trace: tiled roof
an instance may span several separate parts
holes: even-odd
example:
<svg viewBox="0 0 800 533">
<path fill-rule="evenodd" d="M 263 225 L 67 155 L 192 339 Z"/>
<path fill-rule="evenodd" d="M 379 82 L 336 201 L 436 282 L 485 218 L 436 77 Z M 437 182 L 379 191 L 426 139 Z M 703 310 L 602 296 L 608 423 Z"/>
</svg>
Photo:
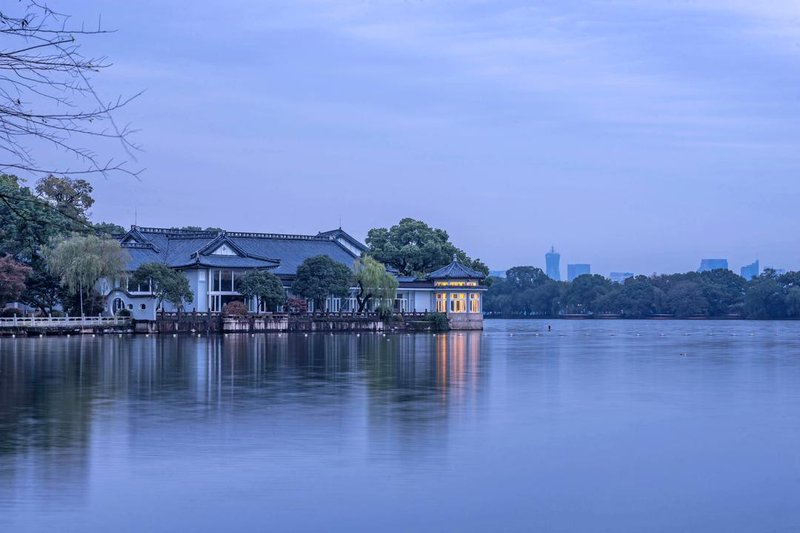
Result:
<svg viewBox="0 0 800 533">
<path fill-rule="evenodd" d="M 430 279 L 482 279 L 486 276 L 482 273 L 471 269 L 454 260 L 450 264 L 431 273 L 427 277 Z"/>
<path fill-rule="evenodd" d="M 237 232 L 193 231 L 138 227 L 134 226 L 121 240 L 123 247 L 127 249 L 131 257 L 130 270 L 134 270 L 143 263 L 152 262 L 164 263 L 175 268 L 185 268 L 192 265 L 218 267 L 243 268 L 269 268 L 276 274 L 293 275 L 304 260 L 317 255 L 325 255 L 350 267 L 358 255 L 337 240 L 337 236 L 325 234 L 312 236 L 300 235 Z M 212 255 L 221 244 L 226 244 L 238 255 Z"/>
</svg>

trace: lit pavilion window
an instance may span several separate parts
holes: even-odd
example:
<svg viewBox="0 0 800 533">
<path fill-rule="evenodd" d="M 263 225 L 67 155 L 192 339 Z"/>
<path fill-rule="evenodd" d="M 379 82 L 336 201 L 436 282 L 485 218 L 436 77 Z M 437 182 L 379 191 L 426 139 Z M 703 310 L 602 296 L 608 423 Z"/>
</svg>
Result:
<svg viewBox="0 0 800 533">
<path fill-rule="evenodd" d="M 452 293 L 450 296 L 450 313 L 462 313 L 466 312 L 466 293 Z"/>
<path fill-rule="evenodd" d="M 480 313 L 480 297 L 479 293 L 470 293 L 469 298 L 470 309 L 470 313 Z"/>
<path fill-rule="evenodd" d="M 444 313 L 447 311 L 447 293 L 436 293 L 436 306 L 437 312 Z"/>
</svg>

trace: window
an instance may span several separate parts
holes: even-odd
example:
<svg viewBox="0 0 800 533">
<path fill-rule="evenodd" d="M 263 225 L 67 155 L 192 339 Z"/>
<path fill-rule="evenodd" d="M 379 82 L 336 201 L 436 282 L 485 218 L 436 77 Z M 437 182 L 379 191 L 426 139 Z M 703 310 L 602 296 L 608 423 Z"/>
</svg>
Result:
<svg viewBox="0 0 800 533">
<path fill-rule="evenodd" d="M 120 298 L 116 298 L 113 300 L 112 307 L 112 311 L 115 313 L 125 308 L 125 304 L 123 300 Z"/>
<path fill-rule="evenodd" d="M 447 311 L 447 305 L 446 307 L 447 297 L 446 293 L 436 293 L 436 308 L 437 312 L 444 313 Z"/>
<path fill-rule="evenodd" d="M 477 281 L 436 281 L 433 286 L 440 287 L 475 287 L 478 285 Z"/>
<path fill-rule="evenodd" d="M 454 293 L 450 295 L 450 313 L 462 313 L 466 312 L 466 293 Z"/>
<path fill-rule="evenodd" d="M 470 313 L 480 313 L 480 293 L 469 293 L 469 305 Z"/>
<path fill-rule="evenodd" d="M 142 309 L 140 310 L 146 310 L 146 304 L 142 303 L 144 304 L 141 304 L 140 308 Z"/>
</svg>

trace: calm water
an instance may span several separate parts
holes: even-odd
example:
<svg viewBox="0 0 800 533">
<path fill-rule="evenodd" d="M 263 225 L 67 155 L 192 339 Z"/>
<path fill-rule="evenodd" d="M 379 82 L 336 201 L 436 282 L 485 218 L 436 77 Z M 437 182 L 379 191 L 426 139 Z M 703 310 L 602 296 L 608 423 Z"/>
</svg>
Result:
<svg viewBox="0 0 800 533">
<path fill-rule="evenodd" d="M 800 323 L 559 321 L 548 334 L 546 321 L 488 321 L 486 332 L 439 335 L 235 336 L 205 338 L 139 337 L 0 339 L 0 531 L 754 531 L 800 531 Z"/>
</svg>

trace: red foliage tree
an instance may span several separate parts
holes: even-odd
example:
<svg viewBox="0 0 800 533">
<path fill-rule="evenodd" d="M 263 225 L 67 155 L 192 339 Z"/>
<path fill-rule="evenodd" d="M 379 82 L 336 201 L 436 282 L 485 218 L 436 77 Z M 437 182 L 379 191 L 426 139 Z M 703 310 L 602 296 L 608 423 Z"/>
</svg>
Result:
<svg viewBox="0 0 800 533">
<path fill-rule="evenodd" d="M 9 255 L 5 255 L 4 257 L 0 257 L 0 307 L 9 302 L 17 300 L 25 288 L 25 283 L 28 276 L 32 272 L 31 268 L 16 261 Z"/>
</svg>

